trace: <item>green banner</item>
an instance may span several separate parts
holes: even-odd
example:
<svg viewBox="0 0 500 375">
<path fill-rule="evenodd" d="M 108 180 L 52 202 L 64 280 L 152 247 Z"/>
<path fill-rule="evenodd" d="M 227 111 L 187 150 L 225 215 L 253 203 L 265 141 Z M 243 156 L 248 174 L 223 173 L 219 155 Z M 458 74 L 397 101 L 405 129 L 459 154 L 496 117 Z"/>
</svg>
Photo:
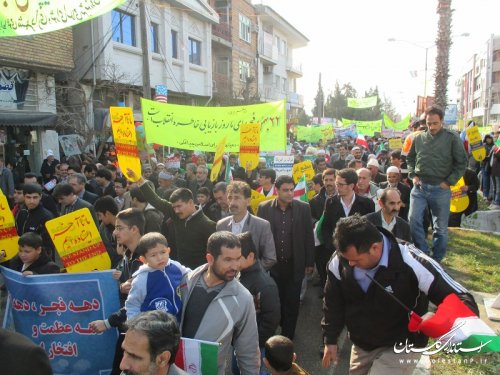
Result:
<svg viewBox="0 0 500 375">
<path fill-rule="evenodd" d="M 384 126 L 387 128 L 401 131 L 409 129 L 408 128 L 410 123 L 411 117 L 410 113 L 402 120 L 400 122 L 394 123 L 384 112 Z"/>
<path fill-rule="evenodd" d="M 79 24 L 108 12 L 126 2 L 124 0 L 107 0 L 97 1 L 65 0 L 55 0 L 33 1 L 25 0 L 21 1 L 15 0 L 4 0 L 0 9 L 0 37 L 32 35 L 54 31 Z"/>
<path fill-rule="evenodd" d="M 320 140 L 326 141 L 333 139 L 334 134 L 333 131 L 332 124 L 325 124 L 319 126 L 313 127 L 299 126 L 297 133 L 297 140 L 302 141 L 314 143 Z"/>
<path fill-rule="evenodd" d="M 378 96 L 370 96 L 372 97 L 358 98 L 347 98 L 347 106 L 351 108 L 361 109 L 364 108 L 369 108 L 373 107 L 377 105 Z"/>
<path fill-rule="evenodd" d="M 357 133 L 362 134 L 366 136 L 374 136 L 376 132 L 381 132 L 382 126 L 382 120 L 370 121 L 360 121 L 347 119 L 343 118 L 342 122 L 344 125 L 344 127 L 347 123 L 349 125 L 354 123 L 356 125 L 356 129 Z"/>
<path fill-rule="evenodd" d="M 215 152 L 216 146 L 223 136 L 228 135 L 225 151 L 230 152 L 239 152 L 240 142 L 240 134 L 239 129 L 241 124 L 252 123 L 261 123 L 260 151 L 284 151 L 286 147 L 286 105 L 284 100 L 275 102 L 244 106 L 220 107 L 201 107 L 177 105 L 157 102 L 141 98 L 143 122 L 148 143 L 155 143 L 181 149 Z"/>
</svg>

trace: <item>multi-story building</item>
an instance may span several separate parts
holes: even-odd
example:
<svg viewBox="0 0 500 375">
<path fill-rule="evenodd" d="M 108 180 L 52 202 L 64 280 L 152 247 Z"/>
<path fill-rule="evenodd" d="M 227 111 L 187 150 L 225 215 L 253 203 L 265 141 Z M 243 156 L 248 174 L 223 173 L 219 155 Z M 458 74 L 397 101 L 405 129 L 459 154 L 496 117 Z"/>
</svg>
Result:
<svg viewBox="0 0 500 375">
<path fill-rule="evenodd" d="M 236 101 L 241 101 L 246 103 L 259 101 L 259 94 L 257 88 L 257 74 L 258 70 L 257 59 L 257 22 L 255 10 L 250 0 L 209 0 L 211 4 L 219 15 L 219 24 L 212 26 L 213 83 L 214 101 L 219 104 L 230 104 Z"/>
<path fill-rule="evenodd" d="M 468 61 L 462 77 L 458 83 L 459 89 L 459 111 L 466 124 L 468 120 L 473 120 L 482 125 L 491 125 L 495 127 L 500 126 L 500 36 L 494 36 L 492 35 L 486 43 L 483 50 L 473 55 Z"/>
<path fill-rule="evenodd" d="M 269 6 L 257 4 L 255 7 L 258 18 L 258 33 L 259 37 L 258 46 L 258 85 L 261 101 L 271 101 L 280 100 L 286 98 L 288 117 L 292 118 L 296 117 L 298 110 L 303 109 L 303 96 L 298 94 L 297 89 L 297 79 L 302 77 L 302 67 L 293 58 L 294 50 L 306 46 L 309 40 L 298 30 Z"/>
<path fill-rule="evenodd" d="M 74 68 L 73 53 L 73 38 L 71 29 L 67 28 L 59 31 L 31 36 L 2 38 L 2 47 L 0 53 L 0 157 L 5 157 L 6 161 L 12 163 L 17 162 L 23 157 L 28 160 L 32 171 L 38 172 L 48 149 L 53 150 L 57 158 L 59 154 L 58 133 L 54 130 L 58 121 L 56 106 L 56 92 L 55 75 L 70 71 Z"/>
<path fill-rule="evenodd" d="M 219 17 L 205 0 L 130 0 L 114 10 L 90 22 L 86 22 L 74 27 L 76 78 L 80 82 L 84 83 L 89 94 L 93 93 L 93 102 L 103 108 L 122 102 L 138 111 L 140 110 L 140 97 L 152 98 L 156 85 L 166 85 L 168 89 L 168 100 L 173 103 L 203 105 L 212 97 L 212 60 L 211 43 L 212 25 L 218 23 Z"/>
</svg>

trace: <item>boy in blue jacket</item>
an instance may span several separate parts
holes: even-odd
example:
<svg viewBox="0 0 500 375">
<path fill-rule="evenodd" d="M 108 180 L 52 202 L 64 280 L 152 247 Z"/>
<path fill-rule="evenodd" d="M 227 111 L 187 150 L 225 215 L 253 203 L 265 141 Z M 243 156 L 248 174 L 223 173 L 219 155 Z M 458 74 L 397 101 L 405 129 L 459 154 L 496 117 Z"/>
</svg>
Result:
<svg viewBox="0 0 500 375">
<path fill-rule="evenodd" d="M 143 236 L 140 240 L 137 247 L 136 252 L 140 260 L 144 263 L 133 275 L 132 285 L 125 304 L 127 321 L 144 311 L 157 310 L 163 310 L 175 316 L 180 323 L 182 304 L 180 297 L 179 288 L 183 277 L 190 269 L 169 258 L 170 251 L 167 240 L 162 234 L 155 232 L 151 232 Z"/>
</svg>

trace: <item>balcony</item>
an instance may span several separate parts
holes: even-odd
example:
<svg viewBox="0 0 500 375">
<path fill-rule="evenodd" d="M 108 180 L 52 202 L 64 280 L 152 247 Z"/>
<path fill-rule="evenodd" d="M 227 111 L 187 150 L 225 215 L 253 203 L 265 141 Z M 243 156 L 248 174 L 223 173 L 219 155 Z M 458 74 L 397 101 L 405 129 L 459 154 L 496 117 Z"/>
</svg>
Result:
<svg viewBox="0 0 500 375">
<path fill-rule="evenodd" d="M 267 102 L 272 101 L 282 100 L 285 96 L 285 94 L 283 93 L 273 85 L 263 85 L 260 91 L 261 97 L 261 99 Z"/>
<path fill-rule="evenodd" d="M 296 78 L 302 77 L 303 76 L 302 69 L 302 64 L 295 64 L 295 66 L 292 62 L 288 61 L 287 64 L 286 69 L 288 73 L 292 75 Z"/>
<path fill-rule="evenodd" d="M 229 24 L 225 23 L 219 23 L 221 24 L 216 24 L 212 25 L 212 40 L 228 47 L 232 47 L 232 34 L 231 27 Z"/>
<path fill-rule="evenodd" d="M 276 65 L 278 62 L 278 51 L 277 47 L 273 43 L 273 35 L 264 31 L 263 36 L 259 39 L 258 48 L 259 54 L 263 65 Z"/>
</svg>

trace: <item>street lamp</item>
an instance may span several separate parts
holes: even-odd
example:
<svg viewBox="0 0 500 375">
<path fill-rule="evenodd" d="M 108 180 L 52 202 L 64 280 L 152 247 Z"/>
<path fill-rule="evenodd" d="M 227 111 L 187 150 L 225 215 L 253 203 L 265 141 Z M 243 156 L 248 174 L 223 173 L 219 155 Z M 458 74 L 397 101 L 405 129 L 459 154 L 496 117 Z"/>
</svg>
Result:
<svg viewBox="0 0 500 375">
<path fill-rule="evenodd" d="M 427 85 L 428 65 L 428 53 L 429 49 L 435 46 L 435 42 L 430 45 L 426 46 L 424 46 L 414 42 L 402 39 L 397 39 L 392 37 L 387 39 L 388 42 L 399 42 L 406 43 L 419 48 L 425 49 L 425 60 L 424 83 L 424 98 L 428 97 L 427 96 Z M 461 34 L 453 36 L 452 35 L 452 40 L 453 38 L 462 37 L 469 37 L 470 33 L 466 32 Z"/>
</svg>

